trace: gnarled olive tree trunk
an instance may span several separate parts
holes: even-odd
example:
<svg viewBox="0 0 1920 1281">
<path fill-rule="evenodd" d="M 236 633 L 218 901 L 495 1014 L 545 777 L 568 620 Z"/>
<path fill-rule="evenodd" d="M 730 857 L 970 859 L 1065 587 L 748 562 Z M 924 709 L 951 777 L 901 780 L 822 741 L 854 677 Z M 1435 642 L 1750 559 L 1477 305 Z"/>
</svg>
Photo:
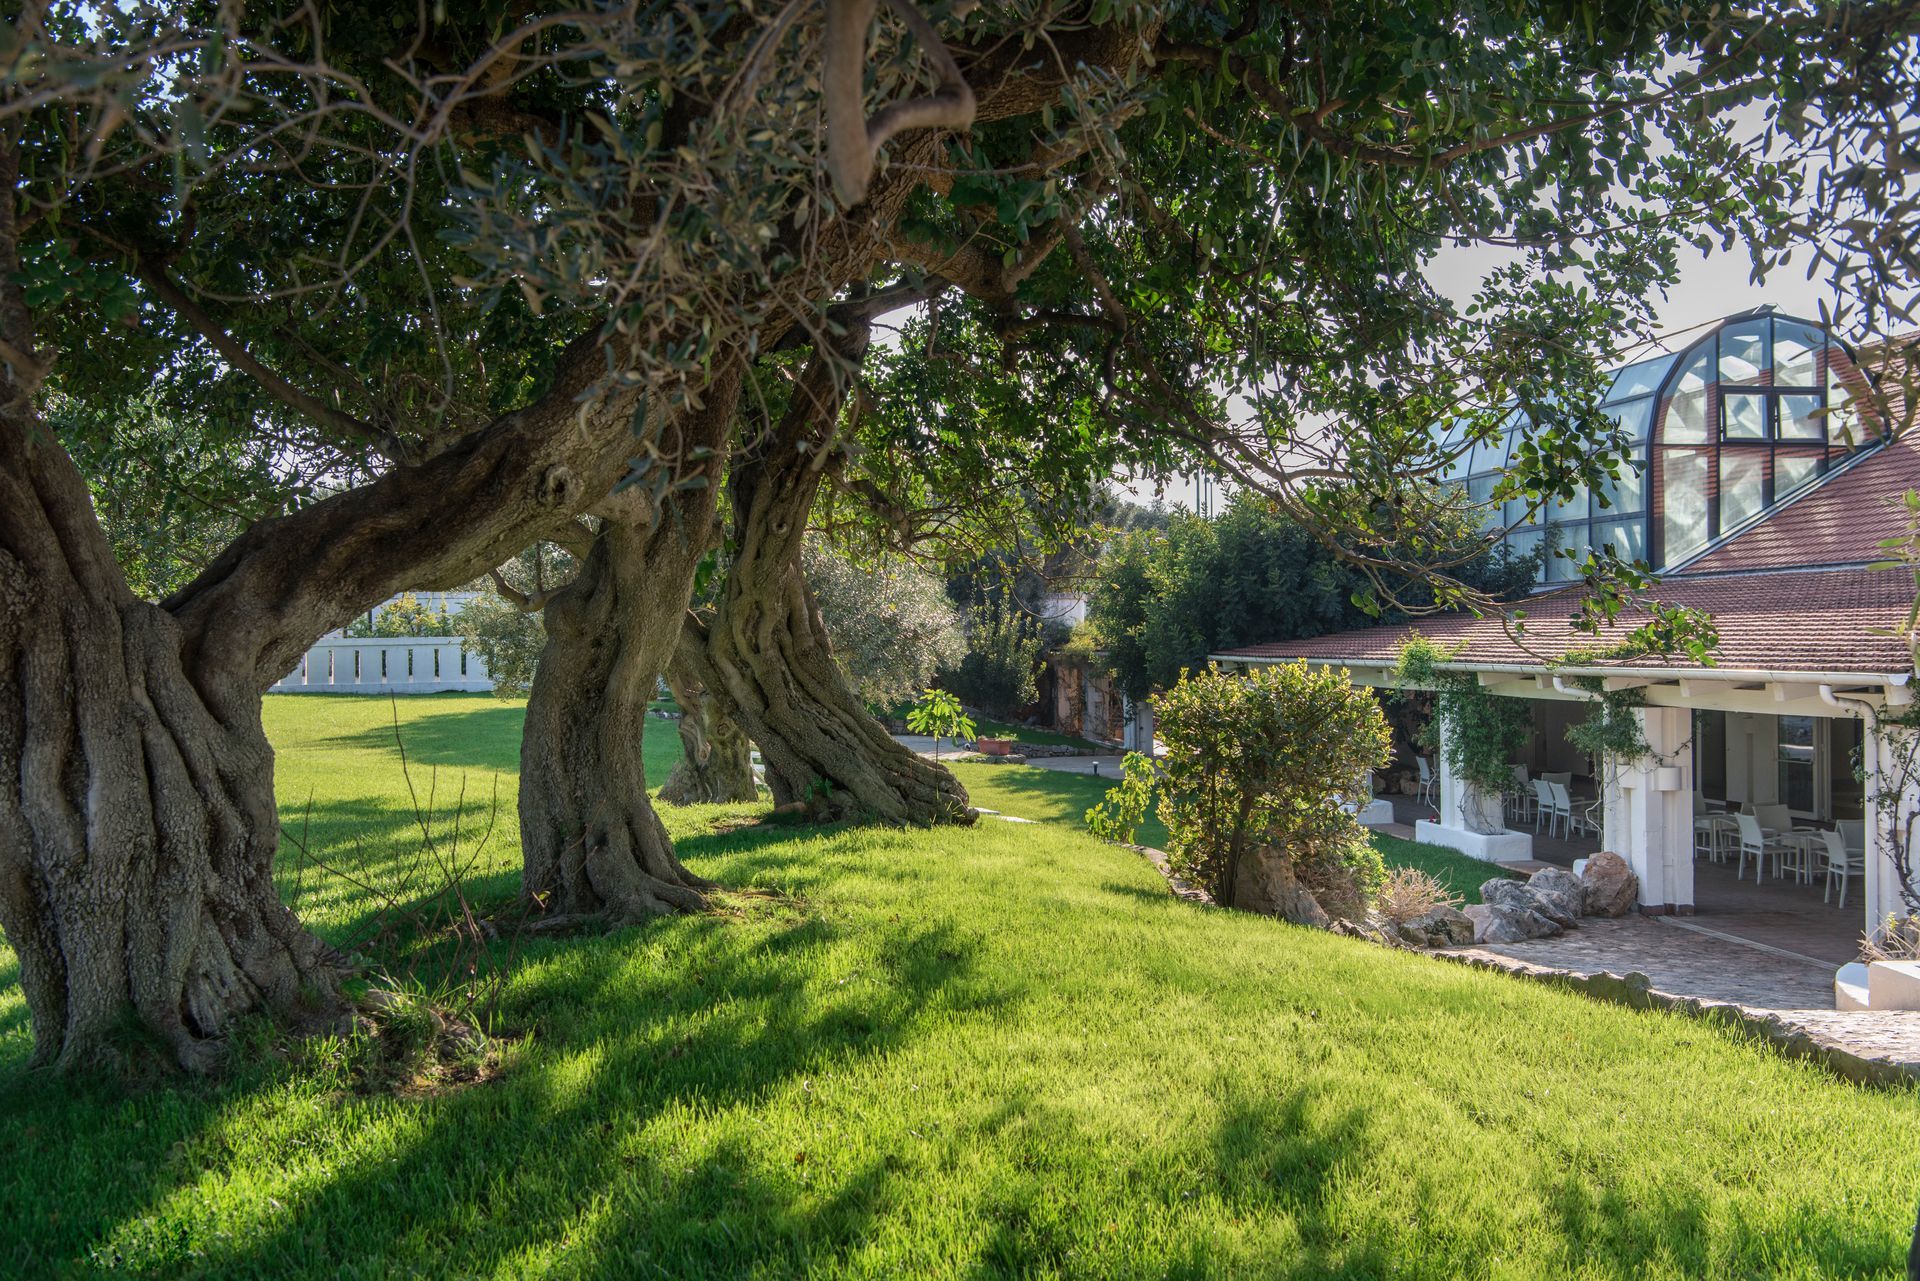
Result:
<svg viewBox="0 0 1920 1281">
<path fill-rule="evenodd" d="M 133 597 L 97 522 L 82 479 L 20 393 L 0 409 L 0 921 L 16 954 L 36 1036 L 34 1062 L 74 1068 L 99 1064 L 128 1012 L 165 1041 L 182 1065 L 205 1071 L 219 1059 L 219 1036 L 232 1015 L 261 1008 L 300 1028 L 337 1024 L 349 1011 L 340 989 L 344 959 L 300 925 L 276 894 L 271 868 L 278 838 L 270 749 L 262 728 L 258 690 L 204 690 L 189 674 L 184 631 L 166 610 Z"/>
<path fill-rule="evenodd" d="M 706 687 L 724 692 L 760 753 L 777 805 L 804 802 L 825 813 L 867 816 L 894 823 L 969 822 L 974 817 L 965 790 L 951 772 L 898 744 L 854 694 L 834 658 L 824 623 L 805 583 L 800 555 L 815 496 L 837 452 L 832 448 L 845 391 L 829 355 L 813 358 L 794 387 L 789 407 L 767 438 L 733 464 L 729 487 L 736 552 L 717 605 L 709 615 L 689 619 L 690 660 Z M 854 328 L 842 355 L 857 358 L 866 345 L 865 327 Z"/>
<path fill-rule="evenodd" d="M 717 486 L 740 379 L 738 367 L 714 380 L 700 409 L 687 416 L 671 444 L 680 463 L 673 487 L 650 500 L 635 490 L 615 497 L 577 577 L 548 601 L 545 611 L 546 643 L 531 687 L 523 736 L 519 806 L 523 849 L 523 895 L 549 918 L 595 917 L 623 923 L 704 907 L 707 882 L 684 869 L 648 796 L 642 751 L 647 705 L 674 654 L 700 562 L 711 548 Z"/>
<path fill-rule="evenodd" d="M 687 657 L 677 654 L 664 675 L 682 714 L 677 726 L 684 753 L 659 791 L 660 799 L 676 805 L 754 801 L 758 794 L 752 767 L 750 743 L 724 693 L 708 689 L 700 681 Z M 683 628 L 681 646 L 701 643 Z"/>
</svg>

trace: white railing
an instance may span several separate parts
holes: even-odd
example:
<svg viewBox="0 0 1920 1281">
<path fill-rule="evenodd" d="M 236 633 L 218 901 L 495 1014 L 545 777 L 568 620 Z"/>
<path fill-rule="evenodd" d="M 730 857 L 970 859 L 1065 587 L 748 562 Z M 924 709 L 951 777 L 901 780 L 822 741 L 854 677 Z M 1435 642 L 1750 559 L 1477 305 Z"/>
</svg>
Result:
<svg viewBox="0 0 1920 1281">
<path fill-rule="evenodd" d="M 460 637 L 398 638 L 349 638 L 327 637 L 316 643 L 289 674 L 271 686 L 268 692 L 347 692 L 404 694 L 452 691 L 490 691 L 493 684 L 480 655 L 464 653 Z"/>
</svg>

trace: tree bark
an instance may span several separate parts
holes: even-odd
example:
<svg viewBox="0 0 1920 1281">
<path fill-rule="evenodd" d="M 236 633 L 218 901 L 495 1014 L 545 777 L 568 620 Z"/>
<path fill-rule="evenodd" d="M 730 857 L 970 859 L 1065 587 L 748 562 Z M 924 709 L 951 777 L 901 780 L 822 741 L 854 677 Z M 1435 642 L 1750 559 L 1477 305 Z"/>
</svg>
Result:
<svg viewBox="0 0 1920 1281">
<path fill-rule="evenodd" d="M 804 804 L 826 817 L 857 816 L 904 824 L 970 822 L 975 817 L 965 790 L 951 772 L 899 745 L 853 693 L 832 654 L 829 638 L 804 580 L 801 557 L 806 527 L 820 485 L 838 453 L 833 446 L 846 389 L 831 355 L 815 355 L 794 387 L 789 407 L 767 439 L 734 463 L 729 484 L 736 554 L 711 617 L 689 619 L 692 660 L 704 685 L 725 693 L 761 754 L 776 805 Z M 851 330 L 839 358 L 857 358 L 867 344 L 864 326 Z"/>
<path fill-rule="evenodd" d="M 261 725 L 259 691 L 221 690 L 218 704 L 242 714 L 219 716 L 186 670 L 182 629 L 162 608 L 133 598 L 93 514 L 84 482 L 21 395 L 10 395 L 0 414 L 0 923 L 17 955 L 36 1038 L 33 1062 L 68 1069 L 105 1064 L 128 1015 L 163 1041 L 180 1065 L 204 1072 L 219 1062 L 222 1033 L 237 1015 L 262 1010 L 299 1029 L 338 1025 L 351 1012 L 339 984 L 349 965 L 281 905 L 272 874 L 278 834 L 270 748 Z"/>
<path fill-rule="evenodd" d="M 682 714 L 677 726 L 684 754 L 660 789 L 660 799 L 676 805 L 751 802 L 759 797 L 751 762 L 751 744 L 724 694 L 704 687 L 687 657 L 678 653 L 664 674 Z M 700 642 L 683 628 L 681 645 Z"/>
<path fill-rule="evenodd" d="M 577 577 L 549 601 L 545 610 L 546 641 L 530 694 L 523 736 L 519 803 L 523 850 L 523 895 L 536 910 L 553 918 L 595 917 L 622 924 L 702 907 L 709 884 L 683 867 L 648 795 L 642 751 L 647 706 L 675 651 L 700 562 L 711 548 L 717 487 L 740 379 L 738 367 L 717 377 L 702 408 L 686 418 L 675 455 L 684 461 L 672 487 L 651 500 L 634 490 L 616 497 Z"/>
</svg>

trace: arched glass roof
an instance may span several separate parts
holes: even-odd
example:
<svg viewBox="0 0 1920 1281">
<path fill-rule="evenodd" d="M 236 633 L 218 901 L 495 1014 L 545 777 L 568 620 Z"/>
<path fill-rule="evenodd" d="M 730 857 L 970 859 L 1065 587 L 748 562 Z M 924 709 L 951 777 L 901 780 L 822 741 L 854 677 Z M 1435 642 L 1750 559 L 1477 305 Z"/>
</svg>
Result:
<svg viewBox="0 0 1920 1281">
<path fill-rule="evenodd" d="M 1855 451 L 1878 443 L 1878 436 L 1863 429 L 1854 401 L 1865 380 L 1846 348 L 1815 324 L 1763 311 L 1728 318 L 1684 350 L 1644 358 L 1617 369 L 1602 407 L 1632 442 L 1621 476 L 1530 513 L 1519 498 L 1488 510 L 1488 524 L 1508 527 L 1506 541 L 1517 553 L 1530 553 L 1550 536 L 1574 556 L 1548 556 L 1542 571 L 1546 583 L 1573 580 L 1589 549 L 1611 546 L 1622 558 L 1646 560 L 1658 570 L 1678 565 L 1788 499 Z M 1517 409 L 1497 439 L 1475 443 L 1453 470 L 1473 501 L 1488 503 L 1518 440 L 1524 440 L 1533 424 Z"/>
</svg>

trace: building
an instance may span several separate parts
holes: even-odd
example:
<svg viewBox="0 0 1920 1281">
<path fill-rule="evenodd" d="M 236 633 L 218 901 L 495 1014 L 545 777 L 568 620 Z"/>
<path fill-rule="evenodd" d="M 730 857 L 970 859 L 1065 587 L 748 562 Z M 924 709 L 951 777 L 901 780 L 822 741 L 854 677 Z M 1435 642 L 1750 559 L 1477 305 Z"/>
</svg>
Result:
<svg viewBox="0 0 1920 1281">
<path fill-rule="evenodd" d="M 289 673 L 269 687 L 268 693 L 353 693 L 406 694 L 491 691 L 494 685 L 482 656 L 467 651 L 460 636 L 408 637 L 347 636 L 345 629 L 335 629 L 316 642 Z M 474 591 L 413 593 L 428 608 L 451 617 L 481 593 Z M 365 619 L 369 629 L 398 596 L 368 611 Z"/>
<path fill-rule="evenodd" d="M 1402 644 L 1416 630 L 1452 653 L 1442 669 L 1471 675 L 1487 691 L 1529 703 L 1533 737 L 1518 766 L 1532 779 L 1553 771 L 1571 775 L 1598 830 L 1584 846 L 1619 851 L 1639 874 L 1642 911 L 1687 914 L 1716 910 L 1696 881 L 1723 888 L 1731 869 L 1717 860 L 1742 808 L 1785 806 L 1805 845 L 1765 878 L 1784 894 L 1846 891 L 1848 908 L 1835 926 L 1856 937 L 1894 913 L 1905 915 L 1900 874 L 1908 818 L 1920 810 L 1920 781 L 1894 765 L 1911 741 L 1885 721 L 1913 705 L 1914 661 L 1900 628 L 1916 600 L 1912 574 L 1870 567 L 1907 524 L 1896 497 L 1920 486 L 1920 437 L 1892 431 L 1906 416 L 1896 345 L 1856 357 L 1812 323 L 1761 311 L 1728 318 L 1669 351 L 1618 370 L 1606 408 L 1634 442 L 1635 468 L 1602 495 L 1582 494 L 1529 523 L 1511 511 L 1511 540 L 1524 549 L 1558 526 L 1573 549 L 1607 544 L 1662 571 L 1654 599 L 1712 613 L 1721 638 L 1712 666 L 1673 656 L 1562 661 L 1569 653 L 1603 653 L 1645 618 L 1632 613 L 1596 638 L 1571 627 L 1580 594 L 1572 561 L 1552 560 L 1519 635 L 1508 618 L 1453 614 L 1293 642 L 1256 645 L 1212 656 L 1227 667 L 1297 660 L 1347 668 L 1357 683 L 1389 687 Z M 1442 745 L 1437 802 L 1417 825 L 1419 837 L 1500 861 L 1579 853 L 1581 840 L 1549 841 L 1501 799 L 1477 796 L 1450 777 Z M 1567 726 L 1586 713 L 1595 687 L 1634 691 L 1649 757 L 1626 763 L 1589 762 L 1566 739 Z M 1454 478 L 1485 500 L 1523 423 L 1516 422 L 1504 440 L 1471 451 Z M 1826 877 L 1824 828 L 1857 842 L 1860 868 Z"/>
</svg>

